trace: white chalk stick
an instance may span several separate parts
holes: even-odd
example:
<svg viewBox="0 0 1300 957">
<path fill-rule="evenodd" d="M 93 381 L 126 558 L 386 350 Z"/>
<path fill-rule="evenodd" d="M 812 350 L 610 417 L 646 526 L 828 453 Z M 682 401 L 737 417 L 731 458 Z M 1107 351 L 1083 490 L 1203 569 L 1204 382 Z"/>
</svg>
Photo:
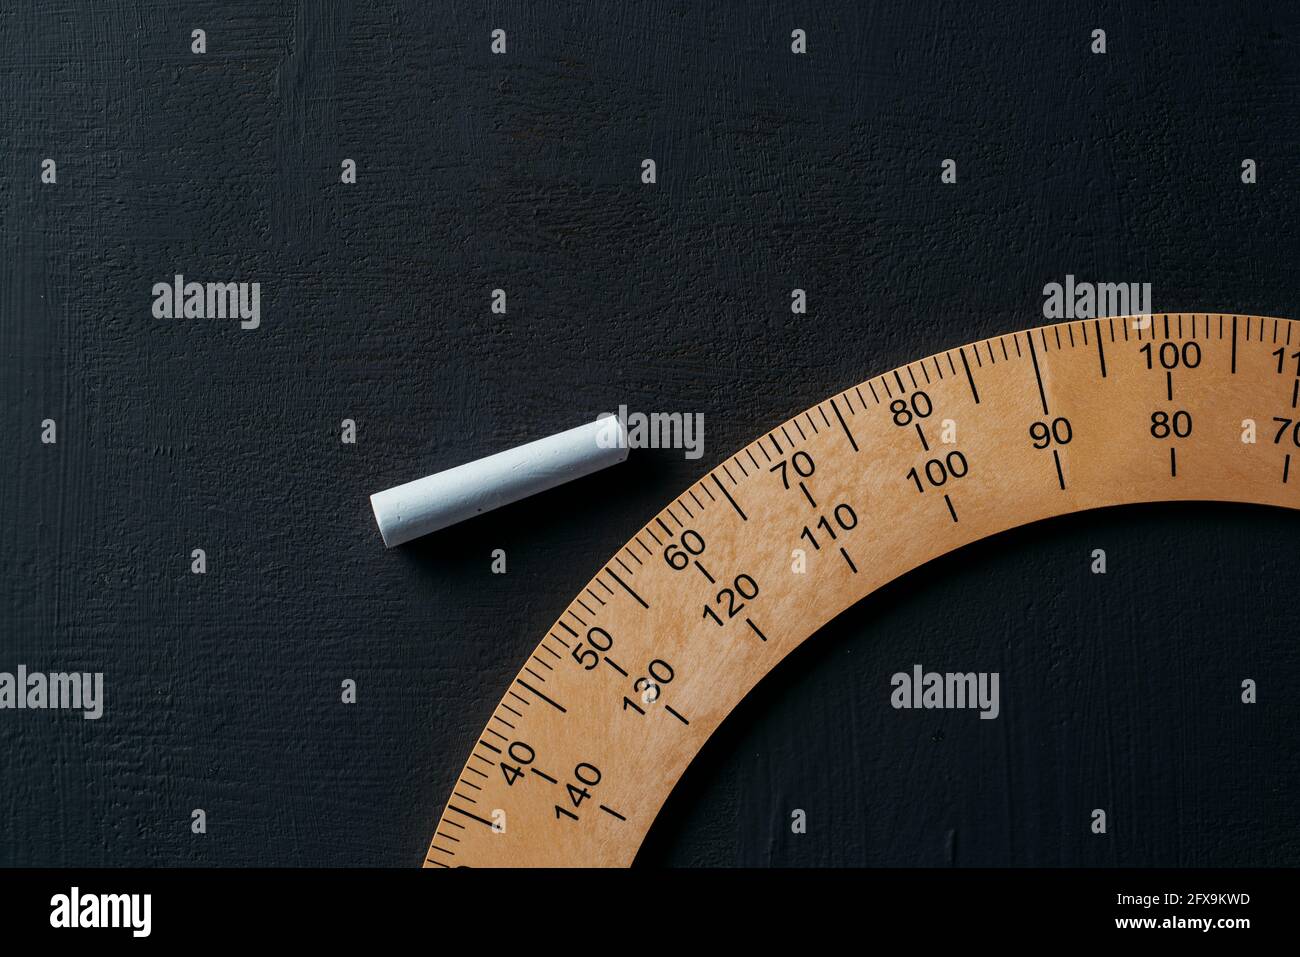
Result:
<svg viewBox="0 0 1300 957">
<path fill-rule="evenodd" d="M 627 434 L 618 418 L 610 415 L 576 428 L 371 495 L 370 500 L 385 545 L 390 548 L 472 517 L 519 500 L 624 461 L 628 454 Z"/>
</svg>

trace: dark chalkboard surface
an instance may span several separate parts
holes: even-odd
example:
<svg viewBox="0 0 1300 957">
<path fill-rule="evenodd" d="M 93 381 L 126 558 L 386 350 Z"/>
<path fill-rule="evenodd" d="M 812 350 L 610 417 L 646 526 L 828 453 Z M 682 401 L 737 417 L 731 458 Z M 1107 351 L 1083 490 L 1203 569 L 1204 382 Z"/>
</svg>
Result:
<svg viewBox="0 0 1300 957">
<path fill-rule="evenodd" d="M 1154 308 L 1299 316 L 1300 18 L 1293 3 L 697 4 L 663 2 L 438 4 L 323 2 L 47 5 L 0 10 L 0 609 L 0 668 L 104 673 L 104 716 L 0 709 L 0 865 L 417 865 L 470 745 L 522 658 L 590 574 L 671 496 L 766 427 L 868 376 L 945 347 L 1042 322 L 1042 286 L 1065 278 L 1151 283 Z M 666 807 L 639 859 L 646 865 L 1299 865 L 1300 693 L 1295 557 L 1300 515 L 1250 507 L 1170 504 L 1071 517 L 985 541 L 917 571 L 854 608 L 772 674 L 712 740 Z M 366 503 L 370 492 L 584 422 L 623 403 L 632 409 L 703 412 L 705 456 L 644 450 L 614 469 L 401 548 L 385 552 Z M 914 665 L 1001 672 L 1002 716 L 892 710 L 888 676 Z M 200 281 L 260 283 L 260 321 L 154 318 L 152 287 L 178 274 Z M 1088 830 L 1096 807 L 1110 815 L 1104 839 Z M 807 314 L 791 313 L 791 289 L 807 290 Z M 1095 548 L 1108 552 L 1108 574 L 1089 572 Z M 1240 702 L 1245 678 L 1258 681 L 1258 704 Z M 791 30 L 806 30 L 808 53 L 791 53 Z M 642 159 L 656 159 L 657 183 L 641 184 Z M 490 311 L 494 288 L 508 291 L 507 314 Z M 507 31 L 507 53 L 491 53 L 491 30 Z M 791 834 L 792 810 L 807 812 L 807 834 Z M 508 554 L 508 574 L 490 573 L 496 548 Z"/>
</svg>

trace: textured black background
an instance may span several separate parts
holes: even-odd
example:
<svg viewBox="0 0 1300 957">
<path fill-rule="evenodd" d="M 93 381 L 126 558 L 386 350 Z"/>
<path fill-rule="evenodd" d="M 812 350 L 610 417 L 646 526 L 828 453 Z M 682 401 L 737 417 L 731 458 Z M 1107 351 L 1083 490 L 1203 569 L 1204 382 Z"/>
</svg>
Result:
<svg viewBox="0 0 1300 957">
<path fill-rule="evenodd" d="M 1041 321 L 1041 286 L 1064 277 L 1153 283 L 1155 307 L 1297 316 L 1300 29 L 1295 3 L 580 3 L 162 3 L 133 1 L 0 8 L 0 669 L 105 671 L 107 716 L 0 712 L 0 864 L 417 864 L 469 746 L 522 658 L 583 582 L 642 522 L 702 472 L 770 425 L 859 380 L 926 353 Z M 1296 514 L 1243 507 L 1157 506 L 1067 518 L 985 542 L 922 569 L 855 608 L 773 673 L 706 748 L 657 823 L 640 861 L 656 864 L 1300 864 Z M 585 421 L 624 402 L 633 409 L 705 412 L 707 453 L 636 452 L 626 465 L 393 552 L 382 549 L 366 496 L 389 485 Z M 932 669 L 1001 671 L 1003 716 L 890 710 L 887 677 L 917 661 Z M 150 286 L 179 272 L 191 279 L 262 282 L 263 325 L 152 319 Z M 1088 834 L 1091 808 L 1109 810 L 1110 834 Z M 1242 677 L 1260 681 L 1260 704 L 1239 704 Z M 40 159 L 58 160 L 58 186 L 39 184 Z M 1088 574 L 1089 552 L 1107 549 L 1110 574 Z M 508 316 L 489 314 L 490 289 L 509 292 Z M 509 31 L 509 55 L 489 54 L 492 28 Z M 788 52 L 793 27 L 809 31 L 808 56 Z M 509 575 L 489 574 L 491 549 L 507 549 Z M 642 158 L 658 160 L 658 185 L 639 184 Z M 209 574 L 188 573 L 193 547 L 207 549 Z M 809 315 L 789 312 L 794 286 L 809 291 Z M 58 420 L 58 446 L 38 442 L 44 417 Z M 359 183 L 339 184 L 342 158 L 357 159 Z M 358 422 L 358 445 L 339 444 L 341 419 Z M 808 834 L 789 834 L 791 809 L 808 811 Z M 346 677 L 359 682 L 359 705 L 338 703 Z M 208 810 L 209 834 L 189 833 L 194 807 Z M 958 160 L 959 184 L 939 184 L 945 157 Z M 1259 162 L 1259 184 L 1240 184 L 1244 157 Z M 1094 27 L 1108 31 L 1108 54 L 1088 52 Z M 208 54 L 189 53 L 194 27 L 208 31 Z"/>
</svg>

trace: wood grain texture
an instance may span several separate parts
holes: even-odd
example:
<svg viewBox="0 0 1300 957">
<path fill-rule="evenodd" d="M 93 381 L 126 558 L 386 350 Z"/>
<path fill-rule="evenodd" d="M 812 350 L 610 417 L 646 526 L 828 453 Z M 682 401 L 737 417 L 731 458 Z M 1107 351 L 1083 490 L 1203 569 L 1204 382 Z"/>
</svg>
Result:
<svg viewBox="0 0 1300 957">
<path fill-rule="evenodd" d="M 0 713 L 0 864 L 416 865 L 469 745 L 536 636 L 647 514 L 760 430 L 879 369 L 1035 321 L 1046 281 L 1152 281 L 1157 309 L 1199 307 L 1296 314 L 1297 21 L 1291 4 L 1041 8 L 788 4 L 752 9 L 649 3 L 472 6 L 323 3 L 29 5 L 0 11 L 0 437 L 1 666 L 105 671 L 106 717 Z M 1023 530 L 922 569 L 850 611 L 766 680 L 721 729 L 667 806 L 640 860 L 674 864 L 1296 864 L 1297 700 L 1293 519 L 1241 507 L 1154 507 Z M 658 452 L 392 554 L 383 551 L 365 503 L 372 491 L 582 422 L 617 407 L 705 412 L 708 447 L 701 463 Z M 992 740 L 951 717 L 900 723 L 883 690 L 891 672 L 915 661 L 966 669 L 984 662 L 1043 694 Z M 262 328 L 152 320 L 149 288 L 173 275 L 263 282 Z M 1124 816 L 1105 842 L 1064 825 L 1107 801 Z M 1234 704 L 1241 676 L 1267 679 L 1256 709 Z M 1085 571 L 1090 549 L 1107 547 L 1114 571 L 1102 582 Z M 510 56 L 489 55 L 491 27 L 510 30 Z M 808 58 L 787 53 L 794 25 L 810 31 Z M 958 158 L 959 184 L 940 187 L 939 161 Z M 39 184 L 40 158 L 59 160 L 58 186 Z M 1110 53 L 1089 55 L 1087 34 L 1106 26 Z M 789 809 L 809 811 L 809 834 L 789 835 Z M 809 315 L 789 313 L 791 288 L 809 290 Z M 645 156 L 660 163 L 656 188 L 637 182 Z M 38 444 L 44 417 L 59 420 L 58 446 Z M 207 549 L 209 574 L 188 574 L 191 548 Z M 494 287 L 509 290 L 508 316 L 487 311 Z M 358 159 L 358 184 L 338 183 L 341 158 Z M 1243 157 L 1260 162 L 1259 184 L 1240 185 Z M 490 575 L 490 549 L 508 552 L 509 575 Z M 357 680 L 359 704 L 339 705 L 339 682 Z M 338 443 L 342 418 L 358 421 L 358 445 Z M 194 807 L 209 811 L 209 834 L 189 833 Z M 192 28 L 208 30 L 208 54 L 189 53 Z"/>
</svg>

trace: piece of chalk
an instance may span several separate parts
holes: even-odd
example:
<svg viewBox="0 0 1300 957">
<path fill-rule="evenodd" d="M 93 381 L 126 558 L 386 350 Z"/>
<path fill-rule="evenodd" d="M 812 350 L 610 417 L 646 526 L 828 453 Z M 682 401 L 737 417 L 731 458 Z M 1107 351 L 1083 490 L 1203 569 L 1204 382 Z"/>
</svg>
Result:
<svg viewBox="0 0 1300 957">
<path fill-rule="evenodd" d="M 606 418 L 374 494 L 369 498 L 385 545 L 390 548 L 483 513 L 555 487 L 626 460 L 628 453 L 627 435 L 621 421 L 613 415 Z"/>
</svg>

